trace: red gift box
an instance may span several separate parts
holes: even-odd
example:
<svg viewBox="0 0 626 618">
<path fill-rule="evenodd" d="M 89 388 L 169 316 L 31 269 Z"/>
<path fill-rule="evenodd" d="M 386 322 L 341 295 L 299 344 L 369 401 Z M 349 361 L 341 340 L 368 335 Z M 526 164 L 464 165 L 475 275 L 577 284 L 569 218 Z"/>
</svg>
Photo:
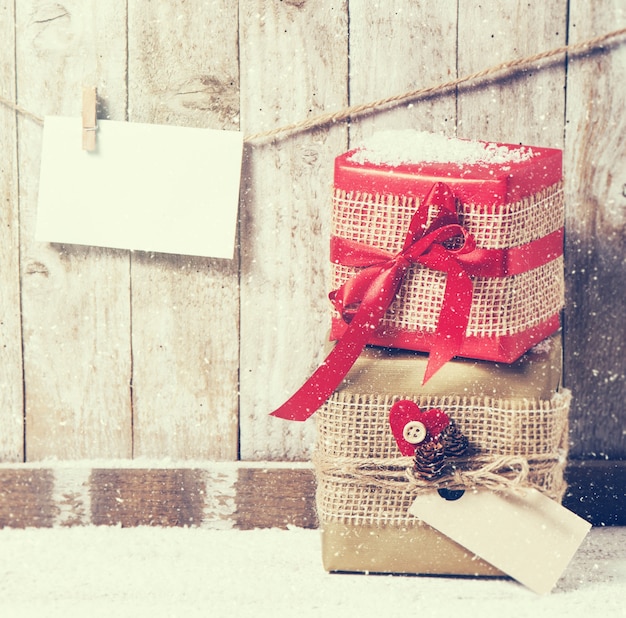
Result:
<svg viewBox="0 0 626 618">
<path fill-rule="evenodd" d="M 531 347 L 557 330 L 564 294 L 562 247 L 564 212 L 562 188 L 562 154 L 560 150 L 532 147 L 530 156 L 493 164 L 425 163 L 393 166 L 353 161 L 354 150 L 337 157 L 335 164 L 331 254 L 334 289 L 341 288 L 363 268 L 381 262 L 379 257 L 361 255 L 360 267 L 351 264 L 359 250 L 381 250 L 395 257 L 401 250 L 412 218 L 434 185 L 444 183 L 454 197 L 459 223 L 474 241 L 476 255 L 483 251 L 482 268 L 472 269 L 472 300 L 466 327 L 455 355 L 484 360 L 513 362 Z M 428 352 L 436 345 L 437 323 L 441 316 L 447 274 L 414 262 L 408 270 L 393 302 L 366 341 L 371 344 Z M 351 315 L 344 309 L 356 298 L 347 293 L 336 306 L 338 310 L 332 320 L 331 339 L 338 339 L 346 332 Z M 496 144 L 512 152 L 530 150 L 523 146 Z M 346 240 L 352 253 L 346 261 Z"/>
<path fill-rule="evenodd" d="M 301 389 L 271 415 L 292 420 L 306 420 L 334 391 L 367 344 L 430 352 L 424 382 L 454 356 L 510 363 L 558 329 L 564 301 L 562 151 L 555 149 L 483 143 L 486 152 L 496 155 L 462 162 L 461 156 L 445 162 L 402 163 L 368 162 L 357 149 L 337 157 L 335 164 L 331 249 L 333 288 L 330 298 L 335 308 L 330 338 L 340 341 Z M 456 140 L 453 146 L 461 151 L 465 144 L 478 144 Z"/>
</svg>

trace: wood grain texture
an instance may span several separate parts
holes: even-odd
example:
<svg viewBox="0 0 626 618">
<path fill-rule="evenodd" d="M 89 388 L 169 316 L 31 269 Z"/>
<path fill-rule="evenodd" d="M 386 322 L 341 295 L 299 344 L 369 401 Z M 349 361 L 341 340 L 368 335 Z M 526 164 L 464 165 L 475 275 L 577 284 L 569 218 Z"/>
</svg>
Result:
<svg viewBox="0 0 626 618">
<path fill-rule="evenodd" d="M 333 127 L 295 136 L 269 145 L 250 145 L 245 152 L 241 221 L 241 337 L 240 390 L 241 458 L 248 460 L 285 459 L 308 459 L 314 439 L 313 423 L 293 423 L 270 417 L 269 413 L 297 389 L 320 362 L 330 322 L 330 310 L 328 305 L 330 193 L 334 157 L 346 148 L 346 132 L 344 127 Z M 242 125 L 246 135 L 331 109 L 338 109 L 347 103 L 347 17 L 345 0 L 273 2 L 262 0 L 242 2 L 240 20 Z"/>
<path fill-rule="evenodd" d="M 457 136 L 464 138 L 563 148 L 563 127 L 565 72 L 565 63 L 562 59 L 551 65 L 525 69 L 520 72 L 474 86 L 463 87 L 458 91 L 457 104 L 458 115 Z M 458 75 L 465 75 L 495 64 L 563 45 L 566 41 L 567 1 L 563 0 L 548 3 L 537 1 L 515 1 L 497 5 L 472 1 L 459 3 L 458 54 Z"/>
<path fill-rule="evenodd" d="M 0 111 L 0 346 L 0 447 L 0 461 L 13 462 L 23 461 L 24 450 L 22 359 L 20 303 L 19 233 L 16 113 L 4 106 Z M 0 4 L 0 38 L 3 42 L 0 48 L 0 93 L 11 100 L 15 99 L 15 70 L 14 55 L 15 43 L 14 20 L 14 2 L 2 0 Z"/>
<path fill-rule="evenodd" d="M 148 469 L 142 470 L 94 469 L 91 475 L 91 498 L 92 523 L 96 525 L 119 525 L 123 527 L 142 526 L 183 526 L 196 525 L 201 522 L 204 497 L 203 478 L 201 472 L 191 469 Z"/>
<path fill-rule="evenodd" d="M 318 526 L 315 504 L 316 483 L 313 469 L 307 466 L 271 463 L 254 465 L 243 462 L 179 465 L 168 467 L 129 467 L 120 461 L 113 468 L 93 467 L 78 462 L 74 465 L 32 467 L 4 466 L 0 469 L 0 527 L 67 527 L 88 525 L 151 526 L 186 526 L 216 529 L 286 528 L 291 526 L 313 528 Z M 624 461 L 570 461 L 566 470 L 568 486 L 563 505 L 595 525 L 626 525 L 626 465 Z"/>
<path fill-rule="evenodd" d="M 23 333 L 27 459 L 34 460 L 50 457 L 66 459 L 93 457 L 128 457 L 131 453 L 129 307 L 128 255 L 124 252 L 75 246 L 65 246 L 34 242 L 34 235 L 42 130 L 29 119 L 19 118 L 19 151 Z M 62 4 L 28 0 L 16 4 L 17 78 L 18 103 L 37 114 L 80 115 L 82 85 L 97 83 L 110 117 L 123 118 L 126 98 L 125 71 L 125 3 L 121 1 L 103 3 L 71 0 Z"/>
<path fill-rule="evenodd" d="M 275 468 L 271 469 L 240 467 L 236 487 L 236 508 L 233 514 L 238 529 L 266 528 L 295 526 L 306 528 L 317 528 L 315 500 L 315 478 L 310 469 Z"/>
<path fill-rule="evenodd" d="M 18 468 L 0 470 L 0 528 L 7 527 L 19 528 L 34 527 L 50 527 L 54 524 L 56 513 L 58 509 L 53 499 L 54 473 L 47 469 L 28 469 Z"/>
<path fill-rule="evenodd" d="M 446 0 L 435 3 L 387 2 L 373 4 L 364 0 L 351 0 L 350 5 L 350 79 L 350 104 L 357 104 L 451 80 L 456 77 L 457 0 Z M 352 146 L 376 131 L 391 129 L 414 129 L 454 135 L 456 127 L 456 104 L 454 96 L 445 95 L 440 97 L 432 97 L 359 119 L 350 125 L 350 141 Z"/>
<path fill-rule="evenodd" d="M 606 457 L 620 459 L 626 457 L 626 333 L 624 326 L 626 316 L 626 138 L 625 98 L 626 64 L 626 44 L 622 43 L 583 57 L 570 59 L 568 67 L 565 172 L 567 176 L 566 265 L 567 269 L 565 379 L 574 394 L 572 414 L 572 454 L 580 458 Z M 590 3 L 573 0 L 570 4 L 570 41 L 576 42 L 626 25 L 626 8 L 620 0 Z"/>
<path fill-rule="evenodd" d="M 235 460 L 238 454 L 237 413 L 238 398 L 239 320 L 238 259 L 222 260 L 137 252 L 132 258 L 133 419 L 135 456 Z M 210 2 L 152 3 L 133 1 L 129 2 L 129 121 L 236 130 L 239 122 L 237 4 L 226 0 L 215 0 Z M 210 169 L 206 181 L 211 182 Z"/>
</svg>

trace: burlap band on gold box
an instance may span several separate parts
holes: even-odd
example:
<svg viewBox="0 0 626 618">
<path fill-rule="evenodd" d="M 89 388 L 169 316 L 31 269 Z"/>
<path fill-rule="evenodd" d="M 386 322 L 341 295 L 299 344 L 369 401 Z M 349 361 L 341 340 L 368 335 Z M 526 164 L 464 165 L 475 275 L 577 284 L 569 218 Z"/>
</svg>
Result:
<svg viewBox="0 0 626 618">
<path fill-rule="evenodd" d="M 506 487 L 532 486 L 560 502 L 566 487 L 563 474 L 567 451 L 567 435 L 570 394 L 567 390 L 558 391 L 549 399 L 526 399 L 498 400 L 486 397 L 449 397 L 357 394 L 347 388 L 336 393 L 317 414 L 318 442 L 314 458 L 317 478 L 317 507 L 322 533 L 322 560 L 326 570 L 395 573 L 420 573 L 491 576 L 504 574 L 407 512 L 418 492 L 433 491 L 436 487 L 463 488 L 480 487 L 496 490 Z M 412 457 L 400 457 L 388 424 L 389 407 L 399 399 L 412 399 L 422 407 L 439 407 L 447 412 L 474 446 L 476 453 L 462 461 L 465 471 L 433 483 L 421 480 L 412 473 Z"/>
<path fill-rule="evenodd" d="M 549 319 L 562 309 L 564 302 L 563 258 L 558 256 L 542 266 L 517 275 L 499 278 L 474 277 L 474 296 L 466 335 L 482 337 L 511 335 L 523 332 Z M 479 204 L 459 203 L 460 222 L 474 238 L 479 249 L 504 249 L 528 244 L 562 228 L 564 220 L 563 183 L 558 183 L 518 202 L 488 207 Z M 332 235 L 396 253 L 400 251 L 412 216 L 419 205 L 416 199 L 395 195 L 372 195 L 335 190 L 333 202 Z M 407 331 L 418 330 L 434 333 L 443 297 L 446 275 L 420 265 L 412 265 L 398 296 L 383 319 L 382 325 Z M 337 289 L 358 272 L 355 268 L 332 264 L 332 289 Z"/>
<path fill-rule="evenodd" d="M 487 397 L 427 396 L 358 394 L 344 391 L 336 393 L 317 414 L 318 438 L 315 461 L 318 484 L 317 505 L 320 521 L 355 525 L 392 526 L 411 526 L 417 523 L 407 510 L 418 492 L 435 490 L 439 487 L 464 488 L 482 487 L 495 490 L 518 486 L 534 487 L 555 500 L 561 499 L 565 489 L 563 474 L 567 450 L 568 413 L 570 400 L 570 391 L 562 390 L 547 400 L 520 399 L 500 400 Z M 460 461 L 455 473 L 434 481 L 424 481 L 412 474 L 412 458 L 400 456 L 389 426 L 389 409 L 399 399 L 411 399 L 424 409 L 437 407 L 445 411 L 469 439 L 473 454 Z"/>
</svg>

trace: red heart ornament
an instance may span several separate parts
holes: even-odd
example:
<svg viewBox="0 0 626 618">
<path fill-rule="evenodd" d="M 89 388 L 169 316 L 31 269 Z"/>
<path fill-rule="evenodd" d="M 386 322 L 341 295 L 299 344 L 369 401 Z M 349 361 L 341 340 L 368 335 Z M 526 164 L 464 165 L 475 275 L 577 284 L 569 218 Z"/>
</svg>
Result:
<svg viewBox="0 0 626 618">
<path fill-rule="evenodd" d="M 416 403 L 410 400 L 400 400 L 393 404 L 390 410 L 389 420 L 392 432 L 402 456 L 414 456 L 417 444 L 434 439 L 451 423 L 447 414 L 439 409 L 422 410 Z"/>
</svg>

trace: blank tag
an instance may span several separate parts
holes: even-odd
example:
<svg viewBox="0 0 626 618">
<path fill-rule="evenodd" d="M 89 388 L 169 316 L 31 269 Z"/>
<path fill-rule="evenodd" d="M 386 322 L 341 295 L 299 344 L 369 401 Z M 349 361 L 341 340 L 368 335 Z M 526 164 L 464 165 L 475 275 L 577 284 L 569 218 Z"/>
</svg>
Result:
<svg viewBox="0 0 626 618">
<path fill-rule="evenodd" d="M 519 492 L 466 491 L 458 500 L 445 500 L 434 491 L 418 496 L 410 508 L 409 512 L 539 594 L 547 593 L 553 588 L 590 529 L 592 525 L 534 489 L 525 489 Z"/>
<path fill-rule="evenodd" d="M 44 123 L 36 240 L 43 241 L 232 259 L 234 253 L 243 145 L 241 132 L 99 120 L 96 149 L 90 153 L 81 148 L 82 118 L 46 117 Z"/>
</svg>

